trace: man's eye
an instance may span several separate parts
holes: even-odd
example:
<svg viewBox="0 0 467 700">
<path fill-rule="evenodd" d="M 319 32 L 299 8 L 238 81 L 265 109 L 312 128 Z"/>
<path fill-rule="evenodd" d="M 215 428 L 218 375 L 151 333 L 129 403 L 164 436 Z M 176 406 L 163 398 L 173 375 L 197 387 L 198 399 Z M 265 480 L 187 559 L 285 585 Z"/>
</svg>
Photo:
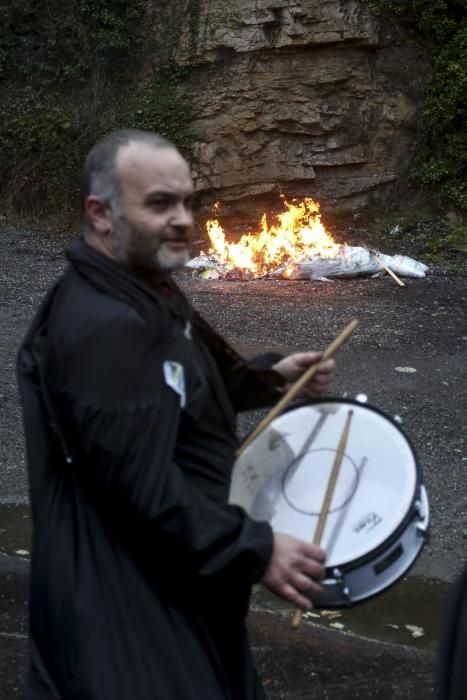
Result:
<svg viewBox="0 0 467 700">
<path fill-rule="evenodd" d="M 151 208 L 157 211 L 161 211 L 165 210 L 168 206 L 168 204 L 167 200 L 152 200 L 150 204 Z"/>
</svg>

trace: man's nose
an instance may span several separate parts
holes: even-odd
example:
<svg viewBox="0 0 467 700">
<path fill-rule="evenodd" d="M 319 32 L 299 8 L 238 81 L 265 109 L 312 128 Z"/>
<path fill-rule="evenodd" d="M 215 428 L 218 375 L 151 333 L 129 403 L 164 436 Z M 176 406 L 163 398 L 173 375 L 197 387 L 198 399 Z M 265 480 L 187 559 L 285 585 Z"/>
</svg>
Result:
<svg viewBox="0 0 467 700">
<path fill-rule="evenodd" d="M 191 208 L 187 207 L 185 203 L 180 202 L 176 205 L 172 219 L 172 223 L 177 226 L 186 228 L 193 226 L 193 213 Z"/>
</svg>

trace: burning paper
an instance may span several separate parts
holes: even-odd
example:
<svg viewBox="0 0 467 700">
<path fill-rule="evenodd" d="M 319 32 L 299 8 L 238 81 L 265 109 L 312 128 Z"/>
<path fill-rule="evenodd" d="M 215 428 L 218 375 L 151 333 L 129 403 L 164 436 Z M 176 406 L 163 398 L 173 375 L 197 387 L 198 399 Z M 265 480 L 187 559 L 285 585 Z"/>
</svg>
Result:
<svg viewBox="0 0 467 700">
<path fill-rule="evenodd" d="M 321 222 L 318 204 L 308 197 L 299 204 L 290 204 L 284 199 L 285 211 L 277 216 L 277 224 L 268 226 L 267 215 L 263 214 L 260 231 L 243 235 L 237 243 L 229 243 L 217 219 L 207 221 L 207 230 L 212 246 L 207 255 L 203 253 L 189 262 L 187 267 L 194 269 L 194 274 L 209 279 L 221 277 L 258 278 L 267 276 L 291 279 L 328 279 L 334 277 L 351 277 L 363 275 L 376 275 L 384 273 L 384 264 L 398 275 L 409 277 L 425 277 L 428 266 L 406 256 L 389 256 L 359 247 L 336 244 Z M 206 270 L 214 271 L 207 275 Z"/>
</svg>

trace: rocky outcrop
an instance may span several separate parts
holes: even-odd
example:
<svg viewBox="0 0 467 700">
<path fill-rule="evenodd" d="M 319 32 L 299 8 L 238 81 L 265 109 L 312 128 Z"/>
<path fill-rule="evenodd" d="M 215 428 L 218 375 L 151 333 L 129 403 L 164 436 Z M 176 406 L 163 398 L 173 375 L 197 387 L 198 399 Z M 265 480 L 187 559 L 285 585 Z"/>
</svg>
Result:
<svg viewBox="0 0 467 700">
<path fill-rule="evenodd" d="M 325 205 L 347 209 L 357 208 L 388 194 L 406 173 L 414 146 L 416 117 L 427 75 L 427 61 L 422 52 L 394 25 L 386 28 L 369 12 L 364 3 L 342 0 L 256 0 L 216 1 L 200 0 L 200 11 L 195 36 L 188 22 L 183 30 L 176 59 L 181 63 L 195 63 L 184 88 L 192 91 L 194 102 L 195 183 L 203 202 L 208 204 L 216 199 L 240 209 L 254 198 L 263 205 L 276 200 L 280 190 L 289 196 L 312 196 Z"/>
</svg>

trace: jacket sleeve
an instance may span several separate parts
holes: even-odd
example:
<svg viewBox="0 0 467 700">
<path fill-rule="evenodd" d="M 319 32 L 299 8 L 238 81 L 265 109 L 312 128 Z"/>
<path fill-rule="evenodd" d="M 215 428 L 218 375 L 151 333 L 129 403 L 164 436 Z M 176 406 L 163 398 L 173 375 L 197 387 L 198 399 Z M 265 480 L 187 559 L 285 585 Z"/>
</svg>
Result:
<svg viewBox="0 0 467 700">
<path fill-rule="evenodd" d="M 210 325 L 199 313 L 195 312 L 194 317 L 195 327 L 203 342 L 209 349 L 216 362 L 224 382 L 232 404 L 236 411 L 249 410 L 266 407 L 275 403 L 280 397 L 281 390 L 284 385 L 284 380 L 281 375 L 273 370 L 272 366 L 281 359 L 282 355 L 275 353 L 266 353 L 247 361 L 234 350 Z"/>
<path fill-rule="evenodd" d="M 231 401 L 236 411 L 241 411 L 267 407 L 275 403 L 280 399 L 284 382 L 283 378 L 272 369 L 272 365 L 282 359 L 282 355 L 271 353 L 257 356 L 249 360 L 243 360 L 232 363 L 225 373 L 225 380 Z"/>
<path fill-rule="evenodd" d="M 134 318 L 124 319 L 119 318 L 107 323 L 72 345 L 60 362 L 50 361 L 47 373 L 68 446 L 73 457 L 73 476 L 90 496 L 99 511 L 109 517 L 116 514 L 137 531 L 149 533 L 160 557 L 178 557 L 188 574 L 210 580 L 242 581 L 242 585 L 260 580 L 270 559 L 272 548 L 272 532 L 269 524 L 252 521 L 241 508 L 212 501 L 188 481 L 174 459 L 176 440 L 183 399 L 181 386 L 172 388 L 164 379 L 164 361 L 175 361 L 184 367 L 189 360 L 189 347 L 170 345 L 171 341 L 158 338 L 146 324 Z"/>
</svg>

